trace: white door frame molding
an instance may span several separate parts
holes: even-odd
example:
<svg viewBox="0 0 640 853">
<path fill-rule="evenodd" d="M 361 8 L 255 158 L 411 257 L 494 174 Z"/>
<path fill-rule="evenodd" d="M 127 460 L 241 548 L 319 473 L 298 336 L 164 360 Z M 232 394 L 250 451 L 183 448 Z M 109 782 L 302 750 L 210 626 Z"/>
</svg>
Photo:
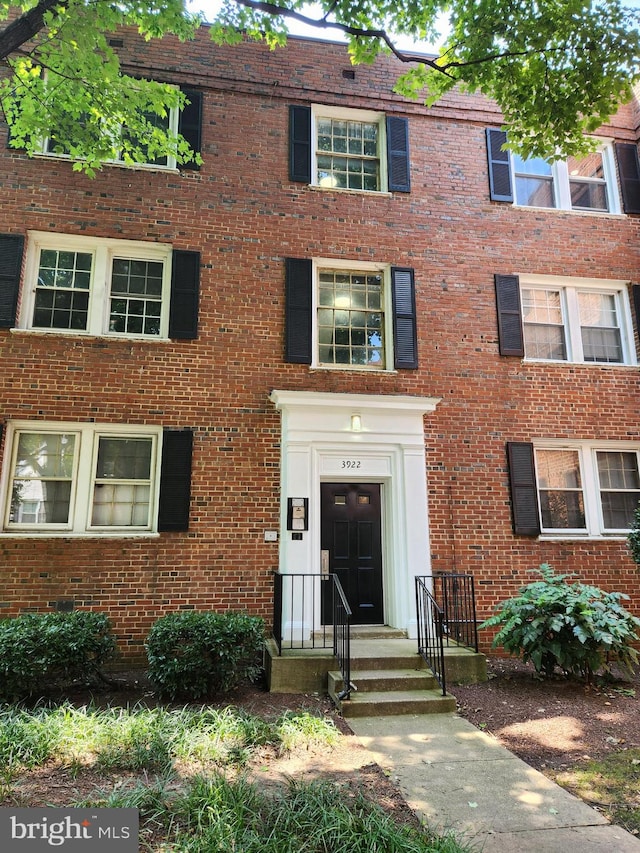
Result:
<svg viewBox="0 0 640 853">
<path fill-rule="evenodd" d="M 384 623 L 407 631 L 410 637 L 416 637 L 414 577 L 431 573 L 424 431 L 424 415 L 434 412 L 440 400 L 436 398 L 401 396 L 321 393 L 305 391 L 274 390 L 269 397 L 282 415 L 281 453 L 281 525 L 279 567 L 283 574 L 320 574 L 320 482 L 373 482 L 382 484 Z M 308 530 L 295 540 L 287 528 L 287 497 L 309 497 Z"/>
</svg>

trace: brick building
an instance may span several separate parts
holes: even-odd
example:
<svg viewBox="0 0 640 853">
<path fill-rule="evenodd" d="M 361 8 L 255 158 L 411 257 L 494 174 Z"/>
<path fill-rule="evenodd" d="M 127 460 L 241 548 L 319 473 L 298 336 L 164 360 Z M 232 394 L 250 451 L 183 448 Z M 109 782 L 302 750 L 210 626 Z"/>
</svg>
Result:
<svg viewBox="0 0 640 853">
<path fill-rule="evenodd" d="M 147 631 L 156 617 L 179 608 L 243 609 L 272 619 L 272 571 L 320 573 L 324 552 L 342 578 L 358 624 L 385 623 L 415 633 L 414 576 L 450 570 L 474 574 L 480 619 L 523 584 L 540 562 L 632 596 L 631 608 L 639 614 L 638 570 L 628 555 L 625 532 L 640 495 L 640 378 L 633 282 L 638 281 L 640 192 L 637 150 L 638 104 L 630 103 L 598 132 L 599 151 L 581 162 L 523 161 L 504 153 L 496 106 L 480 97 L 451 93 L 431 109 L 393 94 L 399 64 L 388 58 L 353 68 L 342 45 L 295 38 L 276 52 L 258 44 L 214 48 L 205 32 L 187 46 L 170 39 L 143 45 L 125 32 L 120 50 L 126 69 L 183 87 L 190 100 L 179 126 L 203 156 L 202 168 L 108 165 L 92 180 L 73 171 L 68 158 L 48 153 L 30 159 L 4 145 L 7 129 L 0 125 L 0 422 L 0 615 L 78 607 L 108 612 L 125 655 L 140 656 Z"/>
</svg>

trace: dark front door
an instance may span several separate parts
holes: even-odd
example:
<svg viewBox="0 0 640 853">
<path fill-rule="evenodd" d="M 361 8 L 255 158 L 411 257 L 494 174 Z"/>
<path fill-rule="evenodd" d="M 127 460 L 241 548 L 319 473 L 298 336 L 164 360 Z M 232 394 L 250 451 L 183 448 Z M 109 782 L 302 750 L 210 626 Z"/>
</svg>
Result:
<svg viewBox="0 0 640 853">
<path fill-rule="evenodd" d="M 329 571 L 337 575 L 344 590 L 353 614 L 352 620 L 354 624 L 380 624 L 384 621 L 383 604 L 380 491 L 380 484 L 345 484 L 323 483 L 321 487 L 321 549 L 328 552 Z M 325 624 L 331 623 L 330 601 L 324 601 L 323 606 L 323 620 Z"/>
</svg>

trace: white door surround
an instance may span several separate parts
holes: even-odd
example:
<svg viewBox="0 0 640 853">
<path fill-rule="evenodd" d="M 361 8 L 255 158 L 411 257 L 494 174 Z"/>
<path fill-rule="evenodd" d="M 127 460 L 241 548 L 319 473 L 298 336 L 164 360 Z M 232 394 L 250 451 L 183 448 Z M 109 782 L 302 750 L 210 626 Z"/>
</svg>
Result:
<svg viewBox="0 0 640 853">
<path fill-rule="evenodd" d="M 363 482 L 380 483 L 382 487 L 383 575 L 385 624 L 408 631 L 410 637 L 416 637 L 414 576 L 430 574 L 430 557 L 424 428 L 423 416 L 435 411 L 439 398 L 380 395 L 340 394 L 299 391 L 274 390 L 269 398 L 282 414 L 281 441 L 281 526 L 279 568 L 282 573 L 320 574 L 320 482 Z M 287 529 L 287 497 L 305 497 L 309 499 L 308 529 L 297 539 Z"/>
</svg>

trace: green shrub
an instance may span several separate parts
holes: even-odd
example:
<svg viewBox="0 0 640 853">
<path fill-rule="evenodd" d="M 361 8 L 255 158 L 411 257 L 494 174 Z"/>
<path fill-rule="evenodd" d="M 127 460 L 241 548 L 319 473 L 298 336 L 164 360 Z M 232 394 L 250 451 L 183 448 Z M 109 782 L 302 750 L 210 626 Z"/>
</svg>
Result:
<svg viewBox="0 0 640 853">
<path fill-rule="evenodd" d="M 100 667 L 116 653 L 116 643 L 111 631 L 109 619 L 102 613 L 82 611 L 67 613 L 25 614 L 17 617 L 0 620 L 0 699 L 11 701 L 44 692 L 75 680 L 90 680 L 100 674 Z"/>
<path fill-rule="evenodd" d="M 261 618 L 239 613 L 226 613 L 183 611 L 160 618 L 151 628 L 146 644 L 149 667 L 148 674 L 159 693 L 173 698 L 178 695 L 185 695 L 195 699 L 214 693 L 226 692 L 247 679 L 256 678 L 261 671 L 264 624 Z"/>
<path fill-rule="evenodd" d="M 590 681 L 593 674 L 601 670 L 609 670 L 609 663 L 613 660 L 624 670 L 629 670 L 637 661 L 637 651 L 629 644 L 638 639 L 637 631 L 640 626 L 640 620 L 629 613 L 619 602 L 629 596 L 578 583 L 566 583 L 567 575 L 555 575 L 549 564 L 542 564 L 539 571 L 543 578 L 522 588 L 519 595 L 498 605 L 496 614 L 481 624 L 481 628 L 501 626 L 493 641 L 493 647 L 502 646 L 510 653 L 532 662 L 537 672 L 551 675 L 558 666 L 565 674 L 580 675 Z"/>
<path fill-rule="evenodd" d="M 640 564 L 640 504 L 634 512 L 634 519 L 627 538 L 628 545 L 631 552 L 631 555 L 636 564 Z"/>
</svg>

